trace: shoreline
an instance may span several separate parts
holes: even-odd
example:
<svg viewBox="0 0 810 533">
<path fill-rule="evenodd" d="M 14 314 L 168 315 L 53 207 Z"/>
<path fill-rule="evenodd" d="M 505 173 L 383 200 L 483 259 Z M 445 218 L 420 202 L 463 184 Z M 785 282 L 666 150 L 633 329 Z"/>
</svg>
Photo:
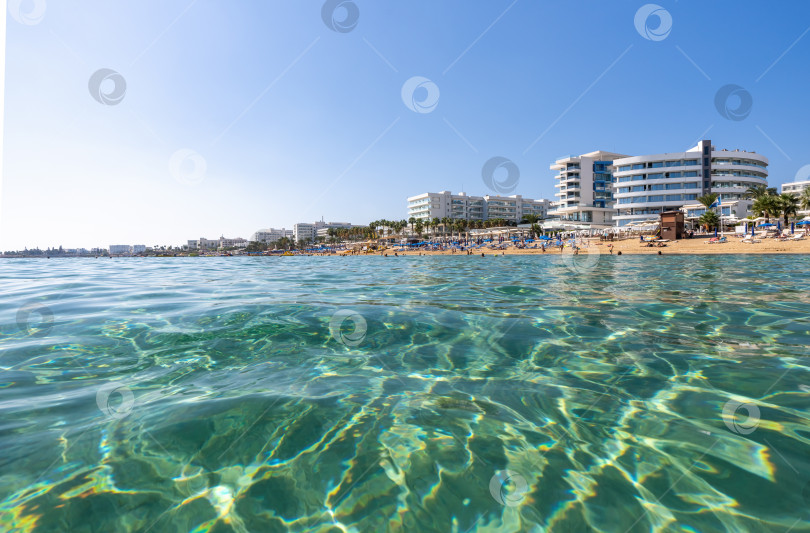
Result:
<svg viewBox="0 0 810 533">
<path fill-rule="evenodd" d="M 708 243 L 708 239 L 702 238 L 669 241 L 663 246 L 647 246 L 633 239 L 618 241 L 592 241 L 579 245 L 579 255 L 611 255 L 609 245 L 614 249 L 612 255 L 678 255 L 791 255 L 810 254 L 810 238 L 794 241 L 780 241 L 769 237 L 752 244 L 743 243 L 736 237 L 724 243 Z M 486 256 L 525 255 L 572 255 L 572 249 L 567 245 L 561 253 L 560 247 L 550 247 L 544 252 L 540 249 L 528 248 L 520 249 L 510 245 L 503 250 L 487 248 L 479 248 L 472 250 L 472 254 L 462 251 L 441 250 L 437 251 L 416 250 L 400 251 L 394 248 L 389 248 L 373 251 L 341 251 L 327 254 L 309 253 L 294 253 L 292 257 L 303 257 L 388 256 L 460 256 L 471 255 L 480 257 L 482 253 Z M 269 255 L 257 255 L 235 254 L 231 256 L 219 255 L 178 255 L 174 256 L 158 255 L 136 256 L 6 256 L 1 259 L 104 259 L 183 258 L 239 257 L 290 257 L 279 254 Z"/>
</svg>

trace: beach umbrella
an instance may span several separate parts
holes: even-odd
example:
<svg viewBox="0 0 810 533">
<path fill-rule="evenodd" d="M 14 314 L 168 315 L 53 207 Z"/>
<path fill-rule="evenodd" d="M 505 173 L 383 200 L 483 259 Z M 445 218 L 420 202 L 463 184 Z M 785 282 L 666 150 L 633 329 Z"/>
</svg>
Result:
<svg viewBox="0 0 810 533">
<path fill-rule="evenodd" d="M 755 235 L 755 228 L 753 224 L 752 223 L 751 230 L 751 236 L 754 237 Z"/>
<path fill-rule="evenodd" d="M 764 223 L 757 226 L 758 227 L 772 227 L 775 225 L 771 223 Z"/>
<path fill-rule="evenodd" d="M 803 220 L 797 223 L 795 224 L 798 226 L 810 225 L 810 221 L 806 220 Z"/>
<path fill-rule="evenodd" d="M 781 230 L 781 222 L 779 221 L 777 221 L 777 229 L 780 230 Z"/>
<path fill-rule="evenodd" d="M 718 235 L 718 231 L 716 227 L 715 230 L 714 237 L 716 238 Z"/>
<path fill-rule="evenodd" d="M 795 234 L 794 233 L 795 226 L 794 223 L 791 223 L 791 234 Z"/>
</svg>

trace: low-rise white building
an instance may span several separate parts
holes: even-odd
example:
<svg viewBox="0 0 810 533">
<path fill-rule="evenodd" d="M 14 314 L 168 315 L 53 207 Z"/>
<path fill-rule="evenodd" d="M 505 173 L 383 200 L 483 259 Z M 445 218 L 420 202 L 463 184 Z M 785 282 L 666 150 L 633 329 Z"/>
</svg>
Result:
<svg viewBox="0 0 810 533">
<path fill-rule="evenodd" d="M 724 202 L 721 199 L 721 204 L 713 209 L 723 219 L 743 219 L 751 214 L 750 209 L 753 201 L 749 199 L 743 199 Z M 707 209 L 703 204 L 697 203 L 693 203 L 682 206 L 680 210 L 684 212 L 686 220 L 691 220 L 696 221 L 705 213 Z"/>
<path fill-rule="evenodd" d="M 328 237 L 329 233 L 329 229 L 336 228 L 334 229 L 343 228 L 350 228 L 355 226 L 351 224 L 346 222 L 330 222 L 316 228 L 316 237 Z"/>
<path fill-rule="evenodd" d="M 145 253 L 146 251 L 146 247 L 145 245 L 141 245 L 135 244 L 137 245 L 133 245 L 132 250 L 133 253 Z"/>
<path fill-rule="evenodd" d="M 802 181 L 798 181 L 782 184 L 782 193 L 787 193 L 792 194 L 795 196 L 800 196 L 804 190 L 810 187 L 810 180 L 806 180 Z"/>
</svg>

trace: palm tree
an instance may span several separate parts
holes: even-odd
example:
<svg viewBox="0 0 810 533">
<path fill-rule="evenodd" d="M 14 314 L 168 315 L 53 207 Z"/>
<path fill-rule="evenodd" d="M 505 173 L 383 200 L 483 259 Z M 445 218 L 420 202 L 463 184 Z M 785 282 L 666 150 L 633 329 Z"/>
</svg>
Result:
<svg viewBox="0 0 810 533">
<path fill-rule="evenodd" d="M 522 219 L 522 223 L 535 224 L 539 219 L 538 215 L 532 214 L 525 214 Z"/>
<path fill-rule="evenodd" d="M 414 225 L 414 229 L 418 236 L 420 237 L 422 236 L 423 226 L 424 228 L 422 219 L 416 219 Z"/>
<path fill-rule="evenodd" d="M 756 199 L 763 196 L 777 196 L 777 189 L 773 187 L 768 187 L 762 184 L 755 185 L 749 186 L 746 192 L 746 196 L 750 198 Z"/>
<path fill-rule="evenodd" d="M 802 210 L 810 210 L 810 187 L 808 187 L 803 189 L 798 199 L 800 206 Z"/>
<path fill-rule="evenodd" d="M 713 205 L 716 201 L 718 197 L 718 193 L 709 193 L 696 199 L 709 210 Z"/>
<path fill-rule="evenodd" d="M 779 206 L 784 218 L 783 219 L 786 227 L 789 223 L 789 217 L 797 215 L 799 204 L 799 199 L 790 193 L 782 193 L 777 197 Z"/>
<path fill-rule="evenodd" d="M 447 231 L 447 225 L 448 225 L 450 221 L 450 217 L 443 217 L 441 220 L 442 229 L 442 233 L 446 233 Z"/>
<path fill-rule="evenodd" d="M 716 212 L 708 210 L 700 217 L 699 221 L 702 225 L 706 226 L 708 230 L 715 228 L 719 225 L 720 219 Z"/>
<path fill-rule="evenodd" d="M 414 231 L 415 229 L 415 224 L 416 220 L 415 217 L 411 216 L 410 218 L 409 216 L 408 222 L 411 226 L 411 230 Z"/>
<path fill-rule="evenodd" d="M 769 221 L 771 216 L 777 216 L 781 210 L 778 204 L 777 196 L 766 194 L 756 198 L 752 205 L 751 209 L 754 214 L 758 216 L 764 216 L 767 224 Z"/>
</svg>

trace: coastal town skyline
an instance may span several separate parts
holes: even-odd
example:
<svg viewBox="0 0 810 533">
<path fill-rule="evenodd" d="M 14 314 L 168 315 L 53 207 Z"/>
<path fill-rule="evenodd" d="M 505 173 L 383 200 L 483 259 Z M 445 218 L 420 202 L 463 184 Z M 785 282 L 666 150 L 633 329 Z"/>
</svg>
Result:
<svg viewBox="0 0 810 533">
<path fill-rule="evenodd" d="M 0 250 L 66 245 L 89 248 L 117 243 L 181 243 L 198 236 L 243 235 L 267 226 L 288 228 L 302 220 L 348 220 L 357 223 L 405 214 L 401 200 L 419 191 L 445 190 L 554 199 L 554 173 L 548 166 L 563 155 L 602 150 L 635 155 L 686 149 L 702 138 L 711 138 L 717 146 L 757 152 L 770 158 L 768 185 L 774 187 L 810 176 L 810 159 L 801 127 L 810 117 L 802 92 L 809 75 L 802 70 L 810 45 L 801 22 L 810 6 L 791 5 L 793 16 L 753 3 L 698 6 L 662 2 L 657 11 L 637 2 L 589 6 L 572 26 L 549 23 L 570 17 L 569 8 L 507 1 L 485 6 L 415 4 L 407 7 L 352 2 L 359 16 L 340 8 L 327 18 L 323 1 L 245 9 L 198 3 L 151 4 L 150 15 L 91 2 L 76 10 L 49 4 L 40 17 L 29 11 L 8 12 L 6 51 L 4 172 L 0 202 Z M 484 171 L 493 159 L 508 160 L 519 172 L 513 190 L 488 189 Z M 245 36 L 223 42 L 210 39 L 212 24 L 225 34 Z M 755 42 L 734 37 L 754 31 L 760 38 Z"/>
</svg>

